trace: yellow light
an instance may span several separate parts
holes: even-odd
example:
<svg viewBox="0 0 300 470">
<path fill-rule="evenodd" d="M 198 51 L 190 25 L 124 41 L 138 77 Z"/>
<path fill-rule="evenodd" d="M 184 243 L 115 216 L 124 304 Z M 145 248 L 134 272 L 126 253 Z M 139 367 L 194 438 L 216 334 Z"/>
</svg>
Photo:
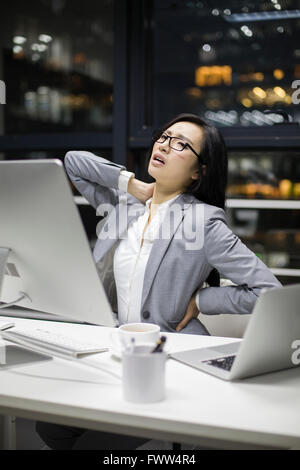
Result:
<svg viewBox="0 0 300 470">
<path fill-rule="evenodd" d="M 257 191 L 257 185 L 254 183 L 249 183 L 245 185 L 245 193 L 248 197 L 253 198 L 255 195 Z"/>
<path fill-rule="evenodd" d="M 281 69 L 276 69 L 273 71 L 273 75 L 276 79 L 281 80 L 284 76 L 284 71 Z"/>
<path fill-rule="evenodd" d="M 296 244 L 300 244 L 300 233 L 298 233 L 294 235 L 294 240 Z"/>
<path fill-rule="evenodd" d="M 232 68 L 226 65 L 220 66 L 214 65 L 216 66 L 202 66 L 197 68 L 195 74 L 195 84 L 200 87 L 205 86 L 213 86 L 220 85 L 223 83 L 226 85 L 232 85 Z"/>
<path fill-rule="evenodd" d="M 296 198 L 300 198 L 300 183 L 294 183 L 294 197 Z M 300 234 L 298 234 L 299 236 L 299 244 L 300 242 Z"/>
<path fill-rule="evenodd" d="M 287 179 L 284 179 L 280 181 L 279 186 L 280 194 L 282 198 L 286 198 L 290 197 L 292 188 L 292 183 L 291 181 Z"/>
<path fill-rule="evenodd" d="M 300 78 L 300 65 L 296 64 L 298 65 L 295 65 L 294 73 L 294 77 L 296 78 Z"/>
<path fill-rule="evenodd" d="M 187 88 L 185 92 L 186 92 L 187 95 L 192 97 L 193 98 L 200 98 L 202 96 L 202 92 L 199 88 L 195 87 L 189 87 L 191 88 Z"/>
<path fill-rule="evenodd" d="M 248 108 L 252 106 L 252 101 L 248 98 L 243 98 L 241 102 L 243 105 L 244 106 Z"/>
<path fill-rule="evenodd" d="M 242 82 L 255 81 L 263 81 L 264 79 L 264 74 L 260 72 L 253 72 L 255 73 L 242 74 L 239 76 L 239 80 Z"/>
<path fill-rule="evenodd" d="M 287 95 L 286 95 L 284 99 L 284 102 L 289 105 L 290 104 L 292 103 L 292 99 L 291 96 Z"/>
<path fill-rule="evenodd" d="M 258 87 L 254 87 L 253 89 L 253 93 L 261 99 L 264 99 L 266 97 L 266 93 L 262 88 Z"/>
<path fill-rule="evenodd" d="M 264 79 L 264 74 L 260 72 L 256 72 L 254 75 L 256 81 L 263 81 Z"/>
<path fill-rule="evenodd" d="M 284 89 L 278 86 L 275 86 L 277 87 L 273 87 L 275 88 L 273 89 L 276 94 L 277 95 L 281 98 L 284 98 L 286 95 L 286 93 Z"/>
</svg>

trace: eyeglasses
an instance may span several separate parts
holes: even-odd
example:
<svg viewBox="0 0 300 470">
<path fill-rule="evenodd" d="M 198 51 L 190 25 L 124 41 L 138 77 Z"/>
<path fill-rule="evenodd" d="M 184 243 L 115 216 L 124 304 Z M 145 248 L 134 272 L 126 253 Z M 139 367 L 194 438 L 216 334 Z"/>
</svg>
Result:
<svg viewBox="0 0 300 470">
<path fill-rule="evenodd" d="M 203 166 L 204 163 L 202 157 L 202 156 L 195 151 L 190 144 L 189 144 L 182 139 L 177 137 L 170 136 L 165 133 L 163 133 L 152 137 L 153 142 L 162 143 L 169 139 L 169 144 L 170 148 L 176 151 L 182 151 L 186 148 L 189 148 L 197 157 L 200 161 Z"/>
</svg>

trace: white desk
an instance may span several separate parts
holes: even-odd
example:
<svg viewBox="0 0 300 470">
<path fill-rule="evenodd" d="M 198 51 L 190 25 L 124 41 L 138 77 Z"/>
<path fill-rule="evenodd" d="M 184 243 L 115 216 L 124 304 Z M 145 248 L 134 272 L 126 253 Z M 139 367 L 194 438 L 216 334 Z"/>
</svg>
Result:
<svg viewBox="0 0 300 470">
<path fill-rule="evenodd" d="M 167 399 L 157 404 L 132 404 L 123 400 L 121 390 L 121 363 L 111 357 L 111 353 L 103 353 L 87 358 L 97 369 L 85 366 L 80 363 L 57 358 L 52 360 L 0 371 L 0 414 L 72 425 L 94 429 L 142 436 L 170 441 L 216 446 L 220 448 L 243 448 L 265 446 L 288 448 L 300 448 L 300 368 L 270 374 L 234 383 L 229 383 L 171 360 L 167 362 L 166 375 Z M 78 337 L 84 336 L 92 340 L 100 339 L 105 346 L 110 346 L 110 328 L 16 318 L 17 325 L 38 326 Z M 168 334 L 168 347 L 172 351 L 229 342 L 229 338 L 208 337 L 192 335 Z"/>
</svg>

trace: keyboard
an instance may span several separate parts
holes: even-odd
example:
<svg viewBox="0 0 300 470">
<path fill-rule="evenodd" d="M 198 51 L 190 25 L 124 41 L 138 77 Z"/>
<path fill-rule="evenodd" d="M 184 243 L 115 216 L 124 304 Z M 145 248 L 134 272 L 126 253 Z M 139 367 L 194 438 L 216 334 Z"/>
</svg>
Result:
<svg viewBox="0 0 300 470">
<path fill-rule="evenodd" d="M 203 362 L 216 367 L 229 371 L 231 370 L 236 355 L 230 355 L 232 356 L 228 356 L 215 359 L 211 360 L 207 360 L 203 361 Z"/>
<path fill-rule="evenodd" d="M 10 328 L 14 326 L 14 323 L 10 321 L 4 320 L 0 320 L 0 331 L 3 330 L 9 329 Z"/>
<path fill-rule="evenodd" d="M 28 329 L 15 327 L 5 331 L 0 331 L 0 334 L 3 339 L 29 347 L 45 351 L 49 353 L 59 353 L 59 355 L 78 357 L 83 355 L 92 354 L 108 351 L 108 348 L 104 348 L 95 343 L 71 337 L 41 329 Z"/>
</svg>

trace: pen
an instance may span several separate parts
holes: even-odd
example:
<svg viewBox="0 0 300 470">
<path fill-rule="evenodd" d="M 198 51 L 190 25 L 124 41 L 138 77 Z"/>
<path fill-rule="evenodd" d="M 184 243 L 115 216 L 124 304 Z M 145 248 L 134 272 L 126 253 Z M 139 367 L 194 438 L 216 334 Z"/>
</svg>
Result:
<svg viewBox="0 0 300 470">
<path fill-rule="evenodd" d="M 131 338 L 130 353 L 133 353 L 135 349 L 135 338 L 133 337 Z"/>
<path fill-rule="evenodd" d="M 157 342 L 156 346 L 154 348 L 151 352 L 151 353 L 162 352 L 164 344 L 166 341 L 166 337 L 164 336 L 162 336 Z"/>
</svg>

